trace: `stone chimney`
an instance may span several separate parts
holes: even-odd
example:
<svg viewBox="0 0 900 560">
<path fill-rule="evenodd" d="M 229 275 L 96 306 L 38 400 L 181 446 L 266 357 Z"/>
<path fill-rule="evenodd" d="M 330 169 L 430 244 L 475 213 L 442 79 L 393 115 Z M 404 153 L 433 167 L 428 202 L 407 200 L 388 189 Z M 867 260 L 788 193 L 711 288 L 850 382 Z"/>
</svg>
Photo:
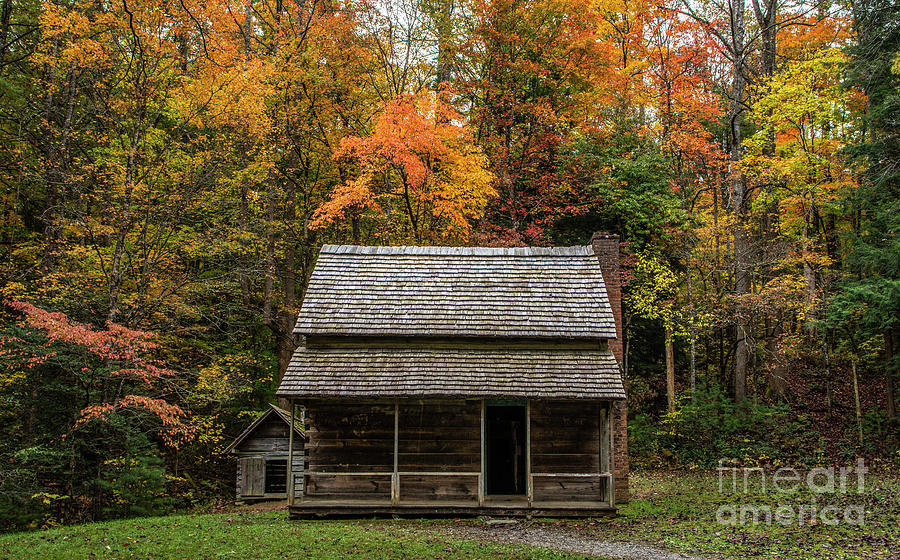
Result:
<svg viewBox="0 0 900 560">
<path fill-rule="evenodd" d="M 615 321 L 617 338 L 607 343 L 618 363 L 621 372 L 624 361 L 622 302 L 622 276 L 619 251 L 619 235 L 597 232 L 592 237 L 591 244 L 598 259 Z M 618 401 L 613 405 L 614 469 L 616 503 L 625 503 L 628 499 L 628 477 L 627 428 L 627 405 L 625 401 Z M 627 384 L 623 374 L 623 384 Z"/>
</svg>

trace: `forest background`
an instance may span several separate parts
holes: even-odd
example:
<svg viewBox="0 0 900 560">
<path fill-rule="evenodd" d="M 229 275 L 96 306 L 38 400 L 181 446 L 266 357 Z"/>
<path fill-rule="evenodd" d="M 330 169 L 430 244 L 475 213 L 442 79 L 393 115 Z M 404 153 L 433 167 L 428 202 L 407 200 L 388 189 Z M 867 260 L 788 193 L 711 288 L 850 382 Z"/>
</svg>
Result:
<svg viewBox="0 0 900 560">
<path fill-rule="evenodd" d="M 0 5 L 0 484 L 0 530 L 163 512 L 232 497 L 234 463 L 221 450 L 269 402 L 294 347 L 291 331 L 318 248 L 325 243 L 521 246 L 587 244 L 593 231 L 617 233 L 624 243 L 625 338 L 632 469 L 706 469 L 722 457 L 765 467 L 842 464 L 864 455 L 874 469 L 895 470 L 900 460 L 895 386 L 900 327 L 900 11 L 891 0 L 810 3 L 787 0 L 114 0 L 1 0 Z"/>
</svg>

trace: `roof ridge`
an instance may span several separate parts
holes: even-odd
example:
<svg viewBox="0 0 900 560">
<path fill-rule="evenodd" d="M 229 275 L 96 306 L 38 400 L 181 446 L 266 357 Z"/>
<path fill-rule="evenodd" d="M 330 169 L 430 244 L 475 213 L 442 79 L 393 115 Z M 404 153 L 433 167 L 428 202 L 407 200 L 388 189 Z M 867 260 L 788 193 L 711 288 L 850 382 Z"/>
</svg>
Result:
<svg viewBox="0 0 900 560">
<path fill-rule="evenodd" d="M 446 256 L 483 256 L 487 257 L 534 256 L 583 257 L 596 255 L 591 245 L 581 246 L 553 247 L 514 247 L 510 248 L 496 247 L 426 246 L 374 246 L 352 245 L 333 245 L 329 244 L 322 247 L 320 252 L 331 254 L 348 254 L 398 256 L 419 256 L 423 255 Z"/>
</svg>

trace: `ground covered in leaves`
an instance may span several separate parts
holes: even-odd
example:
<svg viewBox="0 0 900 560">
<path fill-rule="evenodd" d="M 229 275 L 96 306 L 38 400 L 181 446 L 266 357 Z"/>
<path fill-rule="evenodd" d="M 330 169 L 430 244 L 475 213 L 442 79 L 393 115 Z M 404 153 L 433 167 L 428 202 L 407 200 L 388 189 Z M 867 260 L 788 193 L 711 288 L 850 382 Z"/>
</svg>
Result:
<svg viewBox="0 0 900 560">
<path fill-rule="evenodd" d="M 737 492 L 730 492 L 731 477 L 725 476 L 721 493 L 717 474 L 655 473 L 631 475 L 633 499 L 620 509 L 617 518 L 592 522 L 566 522 L 555 525 L 580 532 L 615 540 L 641 540 L 675 550 L 748 558 L 845 559 L 856 558 L 900 558 L 900 478 L 867 476 L 862 493 L 856 493 L 855 474 L 848 478 L 847 492 L 813 493 L 803 484 L 793 493 L 776 492 L 772 487 L 770 474 L 766 491 L 762 491 L 757 474 L 750 477 L 749 492 L 744 492 L 742 478 L 738 479 Z M 761 515 L 755 524 L 748 515 L 742 525 L 739 518 L 742 506 L 768 506 L 774 513 L 780 505 L 795 511 L 810 511 L 813 505 L 819 513 L 811 523 L 807 515 L 801 524 L 795 515 L 792 523 L 783 526 L 774 518 L 766 523 Z M 847 506 L 861 506 L 865 513 L 865 523 L 859 526 L 844 523 L 843 514 Z M 724 506 L 722 520 L 728 521 L 732 505 L 738 514 L 738 524 L 725 526 L 717 520 L 717 511 Z M 821 511 L 828 505 L 835 506 L 822 520 Z M 841 521 L 836 526 L 824 523 L 836 517 Z"/>
</svg>

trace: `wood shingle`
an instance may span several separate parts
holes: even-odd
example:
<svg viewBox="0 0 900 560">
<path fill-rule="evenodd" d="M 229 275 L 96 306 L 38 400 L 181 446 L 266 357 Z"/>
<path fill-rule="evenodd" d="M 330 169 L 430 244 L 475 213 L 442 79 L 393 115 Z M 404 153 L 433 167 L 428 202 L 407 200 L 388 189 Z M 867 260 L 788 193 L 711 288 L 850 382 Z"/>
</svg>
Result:
<svg viewBox="0 0 900 560">
<path fill-rule="evenodd" d="M 339 396 L 355 398 L 388 397 L 442 397 L 491 398 L 498 397 L 576 399 L 625 399 L 625 394 L 617 363 L 610 351 L 601 349 L 535 348 L 429 348 L 373 347 L 300 348 L 295 352 L 278 392 L 281 397 L 318 397 Z"/>
<path fill-rule="evenodd" d="M 602 275 L 591 247 L 532 248 L 376 247 L 326 245 L 322 249 L 307 289 L 294 333 L 305 335 L 449 336 L 612 339 L 616 337 L 615 326 Z"/>
</svg>

